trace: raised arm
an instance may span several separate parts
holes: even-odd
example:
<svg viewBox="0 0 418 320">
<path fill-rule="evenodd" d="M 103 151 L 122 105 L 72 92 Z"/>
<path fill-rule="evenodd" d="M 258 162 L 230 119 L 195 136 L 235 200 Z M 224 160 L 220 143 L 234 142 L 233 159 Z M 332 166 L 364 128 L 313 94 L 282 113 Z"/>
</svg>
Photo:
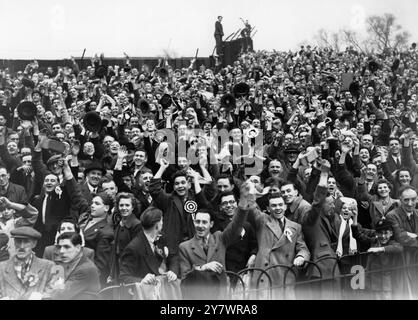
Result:
<svg viewBox="0 0 418 320">
<path fill-rule="evenodd" d="M 237 210 L 233 217 L 231 221 L 222 233 L 222 239 L 226 247 L 230 245 L 240 234 L 244 223 L 247 217 L 249 210 L 256 208 L 256 203 L 255 188 L 253 184 L 251 187 L 251 182 L 244 182 L 241 188 L 241 192 Z"/>
<path fill-rule="evenodd" d="M 166 194 L 162 188 L 161 179 L 162 175 L 169 165 L 168 161 L 164 160 L 166 159 L 161 159 L 160 165 L 159 169 L 150 183 L 149 188 L 150 193 L 156 206 L 164 212 L 165 212 L 168 205 L 169 199 L 169 195 Z"/>
<path fill-rule="evenodd" d="M 311 226 L 315 224 L 319 219 L 321 210 L 326 198 L 327 193 L 328 177 L 330 168 L 330 164 L 327 160 L 323 160 L 321 167 L 321 171 L 319 181 L 317 186 L 315 190 L 313 203 L 310 211 L 306 215 L 303 224 L 307 226 Z"/>
<path fill-rule="evenodd" d="M 75 179 L 73 175 L 70 167 L 67 160 L 64 160 L 63 171 L 65 182 L 65 186 L 67 190 L 68 194 L 70 198 L 70 209 L 71 215 L 74 215 L 77 219 L 82 212 L 86 212 L 89 208 L 88 202 L 82 195 L 80 188 Z"/>
</svg>

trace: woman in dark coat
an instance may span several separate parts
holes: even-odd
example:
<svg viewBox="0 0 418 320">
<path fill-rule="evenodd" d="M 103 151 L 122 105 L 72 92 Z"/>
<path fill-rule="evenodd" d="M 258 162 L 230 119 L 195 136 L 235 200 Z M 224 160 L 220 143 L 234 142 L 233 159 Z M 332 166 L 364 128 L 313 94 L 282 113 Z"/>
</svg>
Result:
<svg viewBox="0 0 418 320">
<path fill-rule="evenodd" d="M 120 261 L 123 250 L 138 233 L 141 229 L 140 221 L 137 218 L 135 213 L 138 209 L 137 201 L 132 193 L 126 193 L 122 192 L 117 195 L 116 200 L 114 216 L 114 242 L 113 240 L 110 261 L 110 278 L 108 279 L 108 283 L 119 284 L 120 266 Z"/>
</svg>

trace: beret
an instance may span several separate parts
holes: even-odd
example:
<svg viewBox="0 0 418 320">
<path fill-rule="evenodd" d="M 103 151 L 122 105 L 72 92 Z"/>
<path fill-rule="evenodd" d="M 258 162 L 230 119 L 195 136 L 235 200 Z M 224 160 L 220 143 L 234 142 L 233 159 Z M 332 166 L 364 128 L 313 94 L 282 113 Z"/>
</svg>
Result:
<svg viewBox="0 0 418 320">
<path fill-rule="evenodd" d="M 42 236 L 39 232 L 32 228 L 27 226 L 22 226 L 24 227 L 19 227 L 12 230 L 11 232 L 11 236 L 14 238 L 23 238 L 40 239 Z"/>
</svg>

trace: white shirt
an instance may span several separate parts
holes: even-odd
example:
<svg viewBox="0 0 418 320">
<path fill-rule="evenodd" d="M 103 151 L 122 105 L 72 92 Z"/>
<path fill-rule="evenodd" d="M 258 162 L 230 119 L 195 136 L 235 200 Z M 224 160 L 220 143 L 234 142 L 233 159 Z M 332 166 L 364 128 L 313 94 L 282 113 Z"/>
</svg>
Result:
<svg viewBox="0 0 418 320">
<path fill-rule="evenodd" d="M 87 185 L 90 191 L 90 193 L 97 193 L 97 187 L 95 187 L 91 186 L 88 182 Z"/>
<path fill-rule="evenodd" d="M 374 181 L 370 181 L 372 182 L 366 182 L 367 184 L 367 190 L 370 191 L 374 183 Z"/>
<path fill-rule="evenodd" d="M 47 195 L 46 193 L 42 204 L 42 223 L 45 224 L 46 220 L 46 213 L 47 201 L 49 197 L 48 193 Z"/>
<path fill-rule="evenodd" d="M 155 247 L 154 242 L 156 239 L 151 238 L 151 237 L 144 232 L 144 233 L 146 237 L 153 252 L 155 253 Z"/>
<path fill-rule="evenodd" d="M 400 164 L 402 163 L 401 160 L 401 156 L 400 155 L 396 156 L 392 155 L 392 157 L 396 165 L 398 163 L 398 159 Z"/>
</svg>

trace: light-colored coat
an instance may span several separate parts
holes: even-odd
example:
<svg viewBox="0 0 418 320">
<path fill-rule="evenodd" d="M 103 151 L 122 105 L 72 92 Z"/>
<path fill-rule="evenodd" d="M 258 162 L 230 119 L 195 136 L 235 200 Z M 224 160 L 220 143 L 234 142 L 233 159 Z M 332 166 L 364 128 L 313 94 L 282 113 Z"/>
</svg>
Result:
<svg viewBox="0 0 418 320">
<path fill-rule="evenodd" d="M 225 270 L 226 248 L 238 238 L 240 234 L 247 216 L 248 211 L 246 210 L 238 209 L 233 218 L 224 231 L 217 231 L 214 233 L 209 235 L 208 242 L 208 254 L 205 253 L 202 246 L 196 236 L 180 244 L 179 248 L 180 260 L 180 278 L 185 279 L 189 273 L 196 272 L 203 272 L 202 276 L 206 276 L 213 273 L 206 271 L 195 271 L 196 266 L 197 267 L 213 261 L 219 262 L 223 267 L 224 272 Z M 218 298 L 221 299 L 226 299 L 226 291 L 223 285 L 226 281 L 226 276 L 225 272 L 219 275 L 221 285 Z M 199 289 L 198 292 L 205 292 Z"/>
<path fill-rule="evenodd" d="M 179 248 L 180 252 L 180 265 L 181 277 L 182 279 L 191 271 L 197 266 L 202 266 L 202 265 L 212 261 L 216 261 L 220 263 L 225 267 L 225 257 L 226 249 L 240 234 L 248 211 L 238 209 L 232 220 L 225 229 L 224 231 L 218 231 L 209 235 L 208 244 L 208 254 L 206 255 L 199 241 L 196 236 L 186 241 L 181 243 Z"/>
<path fill-rule="evenodd" d="M 295 258 L 298 256 L 303 257 L 306 261 L 310 259 L 310 254 L 303 237 L 301 225 L 286 218 L 285 219 L 285 230 L 289 229 L 292 234 L 289 241 L 280 228 L 274 217 L 268 215 L 257 210 L 250 210 L 248 218 L 250 223 L 255 226 L 258 243 L 258 251 L 255 262 L 255 267 L 263 269 L 279 264 L 291 267 Z M 283 285 L 286 268 L 273 268 L 268 271 L 272 281 L 272 286 L 278 286 Z M 257 282 L 260 272 L 254 271 L 251 282 L 253 287 L 257 286 Z M 263 275 L 260 280 L 260 288 L 264 287 L 268 285 L 268 279 Z M 273 299 L 278 297 L 277 293 L 283 290 L 281 289 L 274 291 Z M 292 289 L 286 291 L 292 298 Z M 293 280 L 291 274 L 289 273 L 287 280 Z M 265 290 L 262 296 L 268 292 Z"/>
<path fill-rule="evenodd" d="M 311 209 L 311 204 L 310 204 L 305 200 L 303 198 L 300 194 L 295 200 L 289 207 L 291 214 L 287 216 L 286 217 L 286 218 L 295 222 L 302 225 L 307 214 Z"/>
<path fill-rule="evenodd" d="M 29 272 L 38 275 L 39 280 L 33 287 L 26 288 L 18 277 L 14 268 L 14 256 L 6 261 L 0 262 L 0 294 L 2 298 L 7 297 L 13 300 L 27 300 L 31 294 L 37 292 L 43 294 L 49 294 L 52 289 L 51 285 L 54 281 L 51 269 L 55 264 L 51 261 L 39 258 L 35 256 L 33 258 L 32 264 Z"/>
</svg>

